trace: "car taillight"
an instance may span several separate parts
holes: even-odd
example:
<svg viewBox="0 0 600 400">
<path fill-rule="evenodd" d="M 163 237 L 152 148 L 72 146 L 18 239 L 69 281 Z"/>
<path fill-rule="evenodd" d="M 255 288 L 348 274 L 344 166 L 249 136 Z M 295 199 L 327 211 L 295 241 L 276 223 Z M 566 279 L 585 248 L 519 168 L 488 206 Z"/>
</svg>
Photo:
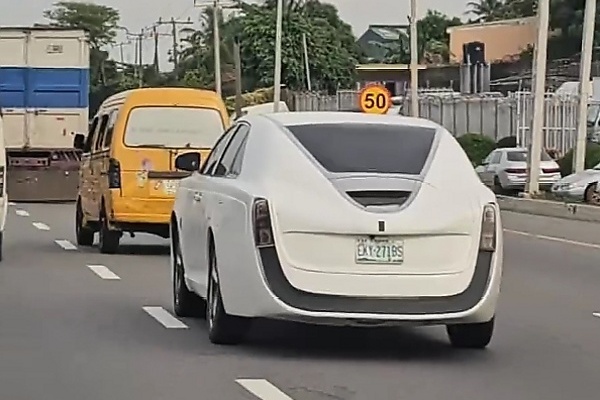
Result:
<svg viewBox="0 0 600 400">
<path fill-rule="evenodd" d="M 109 189 L 116 189 L 121 188 L 121 184 L 120 165 L 116 159 L 111 158 L 109 159 L 108 174 L 108 181 Z"/>
<path fill-rule="evenodd" d="M 560 173 L 560 169 L 558 168 L 544 168 L 542 169 L 543 173 L 551 174 L 549 173 Z"/>
<path fill-rule="evenodd" d="M 482 225 L 480 239 L 480 251 L 490 252 L 494 252 L 496 249 L 496 211 L 494 205 L 489 204 L 484 207 L 482 219 Z"/>
<path fill-rule="evenodd" d="M 6 167 L 2 166 L 0 168 L 0 197 L 2 197 L 4 193 L 5 177 L 5 168 Z"/>
<path fill-rule="evenodd" d="M 271 224 L 269 205 L 267 199 L 259 199 L 254 200 L 253 209 L 253 223 L 255 243 L 258 248 L 274 246 L 273 234 Z"/>
<path fill-rule="evenodd" d="M 509 174 L 523 174 L 527 172 L 526 169 L 516 169 L 508 168 L 510 169 L 505 169 L 505 172 Z"/>
</svg>

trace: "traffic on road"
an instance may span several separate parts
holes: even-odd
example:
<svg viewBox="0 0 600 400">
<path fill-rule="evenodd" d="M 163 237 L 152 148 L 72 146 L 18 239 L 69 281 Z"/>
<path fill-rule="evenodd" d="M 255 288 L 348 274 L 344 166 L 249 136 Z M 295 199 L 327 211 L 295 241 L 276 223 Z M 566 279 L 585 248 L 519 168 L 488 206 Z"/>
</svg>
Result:
<svg viewBox="0 0 600 400">
<path fill-rule="evenodd" d="M 504 233 L 504 269 L 494 337 L 485 351 L 468 351 L 451 348 L 443 327 L 327 327 L 264 319 L 253 324 L 243 344 L 235 346 L 216 346 L 208 340 L 206 320 L 176 316 L 173 306 L 169 240 L 144 234 L 122 238 L 117 254 L 100 254 L 97 236 L 93 247 L 78 247 L 73 227 L 75 204 L 19 204 L 9 206 L 5 242 L 5 256 L 0 268 L 0 390 L 4 399 L 89 399 L 124 398 L 140 400 L 169 398 L 303 400 L 379 398 L 392 400 L 405 398 L 428 399 L 437 396 L 458 400 L 475 395 L 494 400 L 513 398 L 562 400 L 567 396 L 592 399 L 600 388 L 596 373 L 600 364 L 600 349 L 597 345 L 600 307 L 598 296 L 600 245 L 595 224 L 507 213 L 502 214 Z"/>
<path fill-rule="evenodd" d="M 74 134 L 73 147 L 82 152 L 75 204 L 12 204 L 8 212 L 4 258 L 0 268 L 0 366 L 7 373 L 0 376 L 0 387 L 9 399 L 54 398 L 166 398 L 256 398 L 267 400 L 402 398 L 408 389 L 417 398 L 432 398 L 444 388 L 445 397 L 460 398 L 480 390 L 488 400 L 513 397 L 562 399 L 565 388 L 588 398 L 596 390 L 600 354 L 594 349 L 581 354 L 578 346 L 594 347 L 599 320 L 596 266 L 600 245 L 591 241 L 590 226 L 571 223 L 570 235 L 549 235 L 548 221 L 501 213 L 493 191 L 483 183 L 454 136 L 432 121 L 389 114 L 392 98 L 373 85 L 361 94 L 362 112 L 272 112 L 260 109 L 230 119 L 223 102 L 214 92 L 172 88 L 139 88 L 108 97 L 91 121 L 88 132 Z M 514 384 L 526 372 L 531 375 L 526 384 Z M 34 383 L 16 385 L 20 378 Z"/>
</svg>

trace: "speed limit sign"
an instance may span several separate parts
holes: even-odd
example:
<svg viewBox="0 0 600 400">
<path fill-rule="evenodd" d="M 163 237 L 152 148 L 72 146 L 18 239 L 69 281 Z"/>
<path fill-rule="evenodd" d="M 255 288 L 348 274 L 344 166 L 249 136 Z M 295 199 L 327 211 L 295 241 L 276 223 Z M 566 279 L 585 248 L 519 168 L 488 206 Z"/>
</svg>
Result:
<svg viewBox="0 0 600 400">
<path fill-rule="evenodd" d="M 392 104 L 390 92 L 382 85 L 370 85 L 361 90 L 359 101 L 361 110 L 365 113 L 376 114 L 386 114 Z"/>
</svg>

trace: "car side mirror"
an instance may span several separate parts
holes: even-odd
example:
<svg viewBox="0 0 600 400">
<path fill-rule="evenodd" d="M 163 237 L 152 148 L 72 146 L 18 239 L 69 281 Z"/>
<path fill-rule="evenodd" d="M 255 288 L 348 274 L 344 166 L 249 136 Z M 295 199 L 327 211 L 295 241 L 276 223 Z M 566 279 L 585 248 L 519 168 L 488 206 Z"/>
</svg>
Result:
<svg viewBox="0 0 600 400">
<path fill-rule="evenodd" d="M 176 169 L 190 172 L 194 172 L 199 170 L 201 163 L 201 154 L 198 152 L 191 152 L 183 154 L 176 157 L 175 161 L 175 165 Z"/>
<path fill-rule="evenodd" d="M 75 134 L 73 142 L 73 147 L 78 150 L 83 150 L 85 145 L 85 135 L 81 134 L 82 133 L 79 133 Z"/>
</svg>

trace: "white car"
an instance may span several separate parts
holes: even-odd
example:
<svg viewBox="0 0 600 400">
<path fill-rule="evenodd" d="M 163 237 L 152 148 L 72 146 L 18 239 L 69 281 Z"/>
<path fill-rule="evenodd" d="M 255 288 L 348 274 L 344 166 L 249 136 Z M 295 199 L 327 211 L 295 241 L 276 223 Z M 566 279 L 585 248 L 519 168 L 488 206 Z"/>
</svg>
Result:
<svg viewBox="0 0 600 400">
<path fill-rule="evenodd" d="M 590 169 L 586 169 L 586 170 L 568 175 L 562 178 L 555 183 L 552 188 L 552 193 L 559 197 L 589 203 L 594 203 L 596 198 L 598 197 L 594 190 L 596 184 L 600 179 L 600 163 Z"/>
<path fill-rule="evenodd" d="M 492 151 L 486 158 L 481 165 L 475 169 L 483 183 L 493 188 L 497 192 L 502 192 L 508 190 L 524 190 L 528 175 L 527 170 L 528 166 L 527 164 L 528 150 L 525 148 L 502 148 Z M 557 182 L 561 179 L 560 166 L 544 151 L 542 151 L 541 158 L 541 167 L 539 177 L 539 182 L 540 188 L 548 190 Z"/>
<path fill-rule="evenodd" d="M 447 130 L 433 122 L 405 117 L 336 112 L 299 112 L 244 116 L 222 136 L 200 170 L 200 154 L 188 153 L 176 157 L 177 169 L 190 171 L 192 175 L 182 180 L 175 200 L 171 228 L 171 256 L 175 314 L 181 317 L 198 316 L 208 319 L 209 338 L 213 343 L 230 344 L 241 342 L 253 318 L 274 318 L 318 324 L 368 326 L 397 325 L 446 325 L 451 343 L 458 347 L 485 348 L 491 340 L 502 269 L 503 239 L 499 209 L 494 193 L 481 183 L 460 145 Z"/>
</svg>

